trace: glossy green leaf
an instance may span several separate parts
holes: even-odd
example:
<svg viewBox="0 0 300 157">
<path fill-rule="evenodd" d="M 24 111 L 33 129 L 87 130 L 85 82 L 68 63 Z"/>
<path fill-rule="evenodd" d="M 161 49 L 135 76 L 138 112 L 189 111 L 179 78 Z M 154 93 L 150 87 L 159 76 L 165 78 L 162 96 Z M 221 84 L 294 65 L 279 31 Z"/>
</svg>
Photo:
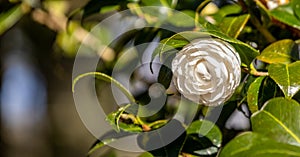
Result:
<svg viewBox="0 0 300 157">
<path fill-rule="evenodd" d="M 229 36 L 235 38 L 239 37 L 238 36 L 245 26 L 245 25 L 248 21 L 250 17 L 249 13 L 244 15 L 242 15 L 235 17 L 225 17 L 221 22 L 219 25 L 220 28 L 222 32 L 223 32 Z"/>
<path fill-rule="evenodd" d="M 207 137 L 209 139 L 210 139 L 215 146 L 219 147 L 221 146 L 222 138 L 222 134 L 219 128 L 213 123 L 209 121 L 205 120 L 197 120 L 199 121 L 194 121 L 187 129 L 187 134 L 196 134 Z"/>
<path fill-rule="evenodd" d="M 272 79 L 276 82 L 283 92 L 285 96 L 285 97 L 290 98 L 292 97 L 299 91 L 300 87 L 300 61 L 295 62 L 290 64 L 283 64 L 279 63 L 275 64 L 271 64 L 268 69 L 269 74 Z"/>
<path fill-rule="evenodd" d="M 271 11 L 270 12 L 271 16 L 276 19 L 288 25 L 297 29 L 300 29 L 300 22 L 299 17 L 298 19 L 294 13 L 293 8 L 290 3 L 286 5 L 280 6 L 276 8 Z"/>
<path fill-rule="evenodd" d="M 253 132 L 259 133 L 265 136 L 282 143 L 288 143 L 288 144 L 300 146 L 300 105 L 295 100 L 287 99 L 281 97 L 277 97 L 270 100 L 266 103 L 260 111 L 256 113 L 251 117 L 252 126 Z"/>
<path fill-rule="evenodd" d="M 222 139 L 222 134 L 218 127 L 213 123 L 209 121 L 205 120 L 197 120 L 199 121 L 194 121 L 187 129 L 187 133 L 188 137 L 185 145 L 187 145 L 183 150 L 184 150 L 188 151 L 185 153 L 190 153 L 194 155 L 211 155 L 217 153 L 219 147 L 221 147 Z M 193 147 L 192 149 L 190 145 L 197 144 L 197 146 L 191 146 Z M 186 147 L 189 147 L 188 150 Z"/>
<path fill-rule="evenodd" d="M 287 39 L 283 39 L 285 40 L 276 41 L 278 42 L 273 43 L 263 50 L 261 54 L 256 58 L 264 62 L 269 63 L 282 63 L 286 64 L 291 62 L 292 58 L 291 54 L 295 43 L 293 40 Z"/>
<path fill-rule="evenodd" d="M 273 140 L 257 133 L 249 132 L 244 133 L 239 135 L 227 144 L 222 150 L 219 155 L 219 157 L 284 157 L 299 157 L 300 155 L 300 147 L 295 146 L 283 143 L 280 143 Z M 265 126 L 261 126 L 266 130 L 270 129 Z"/>
<path fill-rule="evenodd" d="M 260 77 L 256 78 L 254 82 L 252 82 L 248 89 L 247 94 L 247 100 L 249 108 L 252 113 L 256 112 L 258 109 L 258 101 L 259 93 L 262 82 L 263 81 L 265 77 L 261 76 L 263 77 Z"/>
<path fill-rule="evenodd" d="M 0 14 L 0 35 L 10 28 L 11 27 L 23 16 L 25 12 L 22 10 L 22 6 L 20 5 L 18 5 L 14 7 L 7 11 Z"/>
<path fill-rule="evenodd" d="M 298 0 L 291 0 L 291 4 L 295 15 L 297 16 L 298 20 L 300 20 L 300 1 Z"/>
</svg>

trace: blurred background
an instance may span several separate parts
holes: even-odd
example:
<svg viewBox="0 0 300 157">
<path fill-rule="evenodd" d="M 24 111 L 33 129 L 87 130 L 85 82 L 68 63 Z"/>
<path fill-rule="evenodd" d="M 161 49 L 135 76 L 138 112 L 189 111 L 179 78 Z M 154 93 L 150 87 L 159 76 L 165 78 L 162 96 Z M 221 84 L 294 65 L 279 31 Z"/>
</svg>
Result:
<svg viewBox="0 0 300 157">
<path fill-rule="evenodd" d="M 59 156 L 64 157 L 68 156 L 79 157 L 85 156 L 90 146 L 96 140 L 88 131 L 80 119 L 74 105 L 71 88 L 72 80 L 72 70 L 76 46 L 68 44 L 65 34 L 61 35 L 61 41 L 57 41 L 55 32 L 39 22 L 35 21 L 32 14 L 27 14 L 19 13 L 18 7 L 21 5 L 22 12 L 27 12 L 27 6 L 18 2 L 13 2 L 4 0 L 0 0 L 0 51 L 1 63 L 0 82 L 1 130 L 1 145 L 0 156 L 11 157 L 43 157 Z M 66 13 L 80 6 L 84 5 L 87 1 L 77 0 L 57 2 L 50 4 L 53 10 L 59 13 Z M 59 47 L 58 44 L 62 44 L 72 49 L 66 51 Z M 28 1 L 29 4 L 38 5 L 38 1 Z M 68 55 L 67 51 L 73 53 Z M 9 27 L 11 23 L 13 26 Z"/>
</svg>

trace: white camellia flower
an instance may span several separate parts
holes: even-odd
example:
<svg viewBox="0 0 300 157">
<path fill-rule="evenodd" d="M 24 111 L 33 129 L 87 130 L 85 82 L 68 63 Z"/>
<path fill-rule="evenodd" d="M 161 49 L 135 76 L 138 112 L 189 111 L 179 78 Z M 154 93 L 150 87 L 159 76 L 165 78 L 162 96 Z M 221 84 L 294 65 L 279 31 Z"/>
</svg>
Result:
<svg viewBox="0 0 300 157">
<path fill-rule="evenodd" d="M 178 91 L 185 97 L 190 100 L 194 102 L 202 104 L 208 106 L 216 106 L 220 105 L 229 99 L 232 95 L 240 82 L 241 74 L 241 67 L 240 69 L 241 61 L 239 55 L 231 45 L 219 39 L 209 38 L 205 38 L 199 39 L 193 41 L 189 44 L 185 46 L 182 50 L 178 52 L 172 62 L 173 82 Z"/>
</svg>

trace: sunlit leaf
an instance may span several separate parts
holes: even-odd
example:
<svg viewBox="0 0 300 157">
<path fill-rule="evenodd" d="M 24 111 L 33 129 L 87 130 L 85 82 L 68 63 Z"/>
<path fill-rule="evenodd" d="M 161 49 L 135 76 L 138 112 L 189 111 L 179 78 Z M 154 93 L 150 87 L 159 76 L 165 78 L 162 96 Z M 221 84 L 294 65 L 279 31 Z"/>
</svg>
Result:
<svg viewBox="0 0 300 157">
<path fill-rule="evenodd" d="M 223 18 L 223 19 L 219 25 L 221 31 L 228 35 L 229 36 L 235 38 L 239 37 L 238 36 L 245 26 L 250 17 L 249 13 L 244 15 L 242 15 L 234 17 L 227 17 Z"/>
<path fill-rule="evenodd" d="M 22 5 L 18 5 L 14 7 L 7 11 L 0 14 L 0 35 L 10 28 L 11 27 L 25 14 L 25 10 L 23 10 Z"/>
<path fill-rule="evenodd" d="M 249 108 L 252 113 L 256 112 L 258 109 L 258 101 L 259 93 L 262 82 L 263 81 L 265 77 L 260 77 L 256 78 L 254 82 L 252 82 L 248 89 L 247 94 L 247 100 Z"/>
<path fill-rule="evenodd" d="M 289 39 L 286 39 L 278 41 L 274 43 L 273 43 L 263 50 L 261 54 L 256 58 L 264 62 L 269 63 L 290 63 L 292 60 L 292 56 L 291 56 L 293 48 L 295 44 L 295 43 L 293 40 Z"/>
<path fill-rule="evenodd" d="M 295 28 L 300 29 L 300 20 L 295 15 L 292 7 L 291 4 L 286 4 L 288 5 L 283 5 L 276 8 L 270 11 L 271 16 L 280 21 L 290 26 Z"/>
<path fill-rule="evenodd" d="M 294 100 L 287 99 L 280 97 L 274 98 L 270 100 L 265 104 L 261 110 L 253 115 L 251 119 L 252 124 L 252 128 L 254 132 L 259 133 L 265 136 L 282 143 L 287 143 L 293 145 L 300 146 L 300 105 Z"/>
<path fill-rule="evenodd" d="M 296 157 L 300 156 L 300 147 L 295 146 L 283 143 L 280 143 L 275 141 L 260 134 L 251 132 L 247 132 L 239 135 L 227 144 L 222 150 L 219 156 L 220 157 L 284 157 Z M 265 130 L 268 130 L 269 128 L 262 126 Z"/>
<path fill-rule="evenodd" d="M 283 64 L 279 63 L 275 64 L 271 64 L 268 69 L 269 74 L 272 79 L 276 82 L 283 92 L 285 96 L 285 97 L 290 98 L 292 97 L 299 91 L 300 87 L 300 61 L 295 62 L 290 64 Z"/>
</svg>

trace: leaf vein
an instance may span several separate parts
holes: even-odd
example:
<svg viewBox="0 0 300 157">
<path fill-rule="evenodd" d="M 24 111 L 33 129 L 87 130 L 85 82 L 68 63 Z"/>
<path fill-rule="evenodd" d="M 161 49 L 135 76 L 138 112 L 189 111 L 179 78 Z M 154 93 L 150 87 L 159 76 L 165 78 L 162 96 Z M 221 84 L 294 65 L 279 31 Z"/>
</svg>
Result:
<svg viewBox="0 0 300 157">
<path fill-rule="evenodd" d="M 286 132 L 292 136 L 299 144 L 300 142 L 299 136 L 298 138 L 296 134 L 295 134 L 284 124 L 276 117 L 269 112 L 268 112 L 264 110 L 263 112 L 264 112 L 269 116 L 276 122 L 285 130 L 286 130 Z"/>
</svg>

